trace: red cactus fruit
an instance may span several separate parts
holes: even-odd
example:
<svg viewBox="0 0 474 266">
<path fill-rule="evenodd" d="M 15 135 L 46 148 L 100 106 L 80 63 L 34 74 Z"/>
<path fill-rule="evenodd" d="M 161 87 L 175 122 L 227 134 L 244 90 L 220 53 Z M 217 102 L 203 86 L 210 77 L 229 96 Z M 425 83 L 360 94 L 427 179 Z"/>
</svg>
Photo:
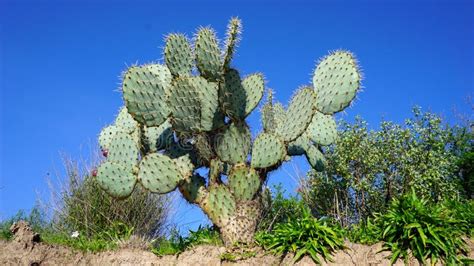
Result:
<svg viewBox="0 0 474 266">
<path fill-rule="evenodd" d="M 98 172 L 97 169 L 93 169 L 92 172 L 92 176 L 95 177 L 96 177 Z"/>
<path fill-rule="evenodd" d="M 109 156 L 108 155 L 108 150 L 107 149 L 103 149 L 102 151 L 102 155 L 105 157 Z"/>
</svg>

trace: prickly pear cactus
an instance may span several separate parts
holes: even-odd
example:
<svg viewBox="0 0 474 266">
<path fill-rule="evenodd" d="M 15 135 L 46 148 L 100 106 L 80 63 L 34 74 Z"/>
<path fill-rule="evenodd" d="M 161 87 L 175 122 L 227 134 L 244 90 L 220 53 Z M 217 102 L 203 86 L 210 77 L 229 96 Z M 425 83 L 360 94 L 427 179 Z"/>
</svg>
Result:
<svg viewBox="0 0 474 266">
<path fill-rule="evenodd" d="M 259 104 L 264 94 L 265 82 L 263 74 L 257 73 L 243 77 L 231 64 L 235 49 L 240 39 L 241 21 L 235 18 L 230 21 L 224 46 L 221 50 L 217 36 L 212 28 L 199 28 L 192 43 L 184 34 L 170 34 L 166 39 L 163 64 L 156 63 L 130 67 L 123 75 L 122 89 L 125 106 L 120 110 L 114 124 L 106 126 L 99 135 L 99 143 L 106 159 L 94 173 L 99 185 L 111 195 L 118 198 L 124 198 L 130 195 L 136 186 L 141 186 L 153 193 L 166 193 L 178 189 L 188 202 L 199 205 L 220 230 L 224 241 L 229 245 L 235 242 L 251 243 L 266 198 L 263 187 L 269 172 L 279 168 L 283 162 L 294 156 L 304 155 L 312 167 L 320 171 L 324 170 L 325 161 L 322 147 L 333 143 L 337 137 L 336 125 L 332 115 L 346 108 L 354 98 L 360 86 L 361 75 L 354 56 L 346 51 L 332 52 L 321 60 L 314 73 L 312 85 L 299 88 L 287 106 L 274 101 L 272 92 L 268 89 L 268 98 L 261 108 L 263 131 L 253 139 L 246 118 Z M 210 173 L 203 176 L 194 171 L 199 168 L 208 168 Z"/>
</svg>

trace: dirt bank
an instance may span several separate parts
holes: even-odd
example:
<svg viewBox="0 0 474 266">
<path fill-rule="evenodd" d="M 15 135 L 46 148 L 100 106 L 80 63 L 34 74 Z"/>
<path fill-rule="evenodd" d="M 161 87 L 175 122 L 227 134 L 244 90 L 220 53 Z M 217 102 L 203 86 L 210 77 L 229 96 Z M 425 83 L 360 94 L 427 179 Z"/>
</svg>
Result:
<svg viewBox="0 0 474 266">
<path fill-rule="evenodd" d="M 8 242 L 0 240 L 0 265 L 291 265 L 292 255 L 281 258 L 266 254 L 262 251 L 257 251 L 255 257 L 235 262 L 221 261 L 221 254 L 226 252 L 225 248 L 212 246 L 199 246 L 184 252 L 177 256 L 172 255 L 159 257 L 148 251 L 129 248 L 98 253 L 84 253 L 61 246 L 49 245 L 42 243 L 39 235 L 35 234 L 25 223 L 13 225 L 14 239 Z M 334 261 L 323 265 L 390 265 L 389 260 L 384 258 L 390 254 L 386 252 L 376 253 L 381 248 L 381 244 L 370 246 L 350 243 L 346 243 L 349 249 L 343 251 L 339 251 L 333 255 Z M 308 256 L 299 261 L 296 265 L 315 265 Z M 474 246 L 471 241 L 471 258 L 474 253 Z M 415 261 L 411 261 L 409 265 L 418 265 Z M 404 265 L 400 260 L 396 265 Z"/>
</svg>

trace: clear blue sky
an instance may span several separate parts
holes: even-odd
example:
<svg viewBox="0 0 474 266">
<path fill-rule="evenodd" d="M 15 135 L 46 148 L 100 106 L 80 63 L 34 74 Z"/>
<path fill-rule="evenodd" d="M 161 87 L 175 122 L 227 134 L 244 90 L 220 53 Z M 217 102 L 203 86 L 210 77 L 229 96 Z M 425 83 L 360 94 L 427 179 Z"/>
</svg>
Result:
<svg viewBox="0 0 474 266">
<path fill-rule="evenodd" d="M 87 155 L 88 148 L 102 127 L 111 121 L 122 103 L 120 95 L 117 91 L 120 73 L 130 64 L 162 60 L 163 35 L 170 32 L 183 32 L 191 36 L 199 25 L 212 25 L 222 38 L 228 18 L 238 15 L 244 22 L 244 35 L 234 64 L 245 74 L 259 71 L 264 73 L 270 87 L 276 90 L 277 99 L 286 103 L 295 88 L 309 83 L 316 60 L 331 50 L 341 48 L 351 50 L 358 56 L 365 73 L 364 92 L 360 94 L 356 103 L 342 118 L 349 119 L 358 114 L 367 119 L 372 126 L 376 126 L 382 117 L 399 122 L 408 116 L 412 106 L 416 104 L 452 119 L 454 106 L 462 112 L 471 112 L 464 103 L 465 97 L 474 92 L 474 1 L 359 1 L 348 3 L 341 1 L 264 1 L 191 1 L 187 2 L 131 1 L 37 1 L 33 2 L 0 0 L 0 186 L 0 218 L 8 217 L 20 209 L 28 209 L 33 206 L 37 191 L 47 192 L 45 175 L 61 165 L 59 152 L 66 152 L 76 158 Z M 295 189 L 294 181 L 286 175 L 295 173 L 290 164 L 283 170 L 273 174 L 272 183 L 283 181 L 291 192 Z M 199 222 L 201 218 L 194 209 L 186 208 L 177 215 L 179 223 Z M 255 113 L 249 120 L 254 133 L 261 128 Z M 298 159 L 295 165 L 305 171 L 308 166 Z"/>
</svg>

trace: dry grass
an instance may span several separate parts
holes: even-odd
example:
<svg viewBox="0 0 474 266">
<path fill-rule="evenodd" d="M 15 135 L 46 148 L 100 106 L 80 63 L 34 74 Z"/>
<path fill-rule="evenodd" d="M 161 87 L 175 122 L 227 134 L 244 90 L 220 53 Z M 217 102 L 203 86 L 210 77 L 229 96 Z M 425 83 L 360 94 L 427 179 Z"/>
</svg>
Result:
<svg viewBox="0 0 474 266">
<path fill-rule="evenodd" d="M 118 200 L 111 197 L 103 191 L 95 180 L 90 174 L 92 169 L 99 164 L 101 157 L 97 149 L 90 154 L 90 159 L 77 161 L 68 156 L 62 155 L 64 169 L 64 173 L 55 173 L 56 181 L 49 177 L 47 179 L 50 193 L 48 201 L 42 204 L 43 209 L 47 211 L 51 217 L 54 230 L 66 233 L 77 231 L 84 235 L 91 237 L 106 231 L 118 223 L 124 224 L 129 228 L 133 228 L 133 234 L 149 239 L 163 236 L 170 207 L 170 199 L 166 196 L 149 193 L 138 185 L 130 197 L 124 200 Z"/>
</svg>

